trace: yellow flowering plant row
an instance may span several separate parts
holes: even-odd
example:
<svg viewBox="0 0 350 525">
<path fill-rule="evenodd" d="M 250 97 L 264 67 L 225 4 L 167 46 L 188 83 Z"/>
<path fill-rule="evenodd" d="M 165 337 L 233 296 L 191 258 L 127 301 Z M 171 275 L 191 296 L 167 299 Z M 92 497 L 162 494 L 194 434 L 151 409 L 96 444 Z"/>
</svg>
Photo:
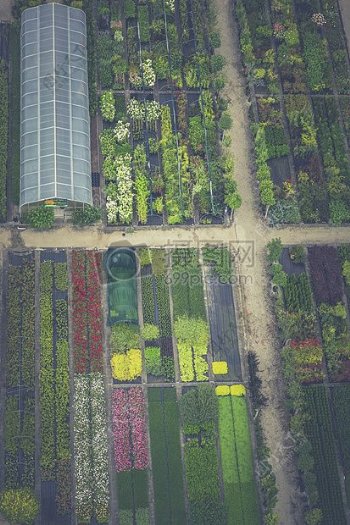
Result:
<svg viewBox="0 0 350 525">
<path fill-rule="evenodd" d="M 227 396 L 229 395 L 234 396 L 241 397 L 246 395 L 246 389 L 244 385 L 242 384 L 236 384 L 231 386 L 225 385 L 220 385 L 216 386 L 215 391 L 216 395 L 219 396 Z"/>
<path fill-rule="evenodd" d="M 206 358 L 208 349 L 209 331 L 207 323 L 202 319 L 191 318 L 183 316 L 176 320 L 174 329 L 177 341 L 177 345 L 179 356 L 180 372 L 181 380 L 185 382 L 198 381 L 208 381 L 208 364 Z"/>
<path fill-rule="evenodd" d="M 140 349 L 130 349 L 124 354 L 114 354 L 111 359 L 111 363 L 112 375 L 114 379 L 121 381 L 131 381 L 141 376 L 142 370 L 142 354 Z"/>
<path fill-rule="evenodd" d="M 226 361 L 213 361 L 212 364 L 212 370 L 214 375 L 226 375 L 228 372 L 228 365 Z"/>
</svg>

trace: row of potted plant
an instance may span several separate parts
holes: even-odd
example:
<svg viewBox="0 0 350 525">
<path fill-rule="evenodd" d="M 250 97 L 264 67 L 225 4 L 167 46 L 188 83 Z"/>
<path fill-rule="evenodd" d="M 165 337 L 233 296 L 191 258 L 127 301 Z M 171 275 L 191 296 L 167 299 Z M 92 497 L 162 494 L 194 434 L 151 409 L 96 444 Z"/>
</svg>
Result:
<svg viewBox="0 0 350 525">
<path fill-rule="evenodd" d="M 145 401 L 143 392 L 141 387 L 133 387 L 126 389 L 114 389 L 112 395 L 112 415 L 113 429 L 114 449 L 115 467 L 118 472 L 130 470 L 133 468 L 137 470 L 142 470 L 147 468 L 149 464 L 148 451 L 148 443 L 145 414 Z"/>
<path fill-rule="evenodd" d="M 75 475 L 76 487 L 75 496 L 78 521 L 88 522 L 94 517 L 101 523 L 108 521 L 109 509 L 109 482 L 108 459 L 108 440 L 107 433 L 104 383 L 102 374 L 76 374 L 74 381 L 75 392 L 74 401 L 74 431 Z"/>
<path fill-rule="evenodd" d="M 101 264 L 101 259 L 99 254 L 92 251 L 87 252 L 74 250 L 72 254 L 72 276 L 73 298 L 72 302 L 73 328 L 73 344 L 75 373 L 83 373 L 88 371 L 97 372 L 102 369 L 103 335 L 103 321 L 101 301 L 101 282 L 100 278 L 101 274 L 100 268 Z"/>
</svg>

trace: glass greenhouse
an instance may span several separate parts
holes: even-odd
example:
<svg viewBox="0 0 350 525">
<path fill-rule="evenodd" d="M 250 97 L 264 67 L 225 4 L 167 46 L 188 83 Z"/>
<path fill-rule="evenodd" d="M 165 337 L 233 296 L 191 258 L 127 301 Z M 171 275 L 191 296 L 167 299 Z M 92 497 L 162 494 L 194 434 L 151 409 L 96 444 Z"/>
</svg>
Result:
<svg viewBox="0 0 350 525">
<path fill-rule="evenodd" d="M 89 117 L 85 14 L 81 10 L 54 3 L 27 9 L 22 13 L 21 28 L 21 162 L 20 206 L 41 202 L 46 199 L 66 199 L 72 203 L 81 203 L 92 204 L 90 145 L 90 121 Z"/>
</svg>

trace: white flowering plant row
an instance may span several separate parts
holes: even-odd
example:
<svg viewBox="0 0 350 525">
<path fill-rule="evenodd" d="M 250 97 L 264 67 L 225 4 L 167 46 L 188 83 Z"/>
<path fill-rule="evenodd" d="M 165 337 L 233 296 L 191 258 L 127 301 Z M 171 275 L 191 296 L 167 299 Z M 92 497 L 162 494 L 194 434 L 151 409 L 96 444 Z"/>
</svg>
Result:
<svg viewBox="0 0 350 525">
<path fill-rule="evenodd" d="M 107 417 L 105 403 L 104 383 L 102 374 L 76 374 L 74 381 L 75 390 L 74 397 L 74 436 L 76 499 L 76 510 L 79 521 L 89 521 L 94 517 L 100 522 L 108 521 L 110 492 L 109 481 L 108 456 Z"/>
</svg>

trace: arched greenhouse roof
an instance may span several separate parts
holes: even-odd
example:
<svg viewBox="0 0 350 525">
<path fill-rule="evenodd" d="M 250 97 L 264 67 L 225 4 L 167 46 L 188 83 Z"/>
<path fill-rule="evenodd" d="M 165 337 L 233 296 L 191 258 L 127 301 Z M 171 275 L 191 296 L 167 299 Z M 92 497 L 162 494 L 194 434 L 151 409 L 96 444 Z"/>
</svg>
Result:
<svg viewBox="0 0 350 525">
<path fill-rule="evenodd" d="M 54 3 L 27 9 L 23 12 L 21 22 L 21 161 L 20 206 L 48 199 L 56 198 L 91 204 L 92 200 L 90 146 L 90 117 L 89 117 L 85 13 L 78 9 Z"/>
</svg>

